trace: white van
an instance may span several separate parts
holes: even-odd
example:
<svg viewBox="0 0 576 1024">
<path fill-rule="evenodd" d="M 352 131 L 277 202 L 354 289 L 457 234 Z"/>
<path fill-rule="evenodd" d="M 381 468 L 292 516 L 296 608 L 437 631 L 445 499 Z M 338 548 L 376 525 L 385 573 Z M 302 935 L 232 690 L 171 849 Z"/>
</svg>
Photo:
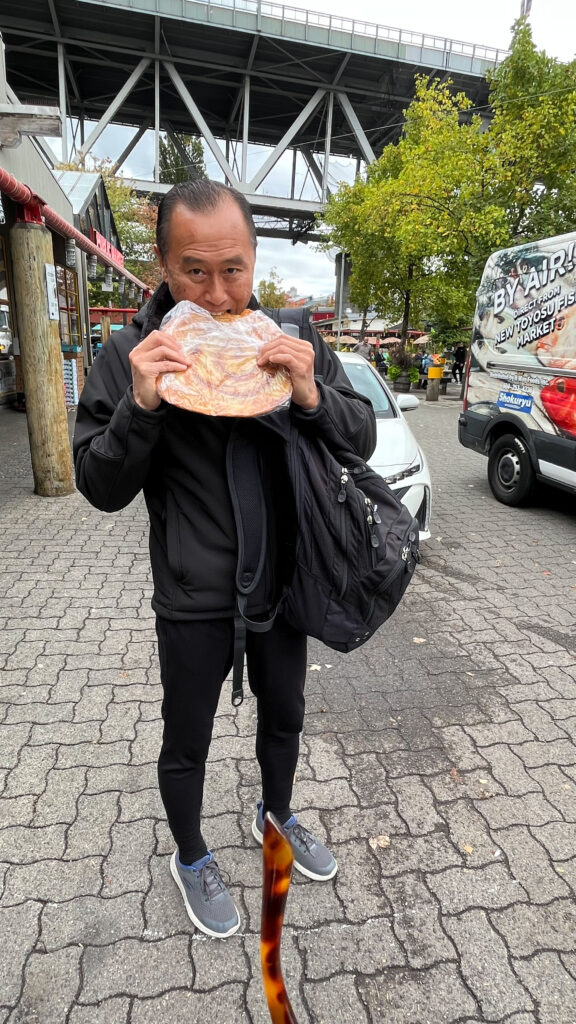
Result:
<svg viewBox="0 0 576 1024">
<path fill-rule="evenodd" d="M 527 502 L 537 479 L 576 492 L 576 232 L 496 252 L 487 261 L 478 293 L 463 409 L 459 419 L 459 442 L 488 456 L 488 480 L 494 496 L 506 505 L 518 505 Z"/>
</svg>

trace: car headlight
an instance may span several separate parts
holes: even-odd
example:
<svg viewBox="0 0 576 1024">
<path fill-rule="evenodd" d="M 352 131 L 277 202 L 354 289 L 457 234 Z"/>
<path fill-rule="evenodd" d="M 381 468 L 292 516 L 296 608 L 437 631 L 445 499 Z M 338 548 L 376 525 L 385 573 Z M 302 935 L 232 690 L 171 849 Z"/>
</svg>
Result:
<svg viewBox="0 0 576 1024">
<path fill-rule="evenodd" d="M 384 477 L 385 482 L 390 485 L 410 477 L 420 472 L 423 467 L 423 458 L 422 454 L 419 450 L 416 458 L 410 466 L 396 474 Z"/>
</svg>

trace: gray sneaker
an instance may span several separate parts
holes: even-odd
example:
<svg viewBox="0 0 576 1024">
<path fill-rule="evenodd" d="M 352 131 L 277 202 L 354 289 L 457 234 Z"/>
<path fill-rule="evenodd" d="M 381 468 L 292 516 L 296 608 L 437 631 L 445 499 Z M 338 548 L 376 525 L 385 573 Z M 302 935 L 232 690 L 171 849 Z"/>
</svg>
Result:
<svg viewBox="0 0 576 1024">
<path fill-rule="evenodd" d="M 196 927 L 207 935 L 220 938 L 228 937 L 237 931 L 240 921 L 237 909 L 222 879 L 216 862 L 210 852 L 199 869 L 183 867 L 179 861 L 177 850 L 171 858 L 170 867 L 171 873 L 182 895 L 188 915 Z"/>
<path fill-rule="evenodd" d="M 283 831 L 290 842 L 294 859 L 294 868 L 310 879 L 321 881 L 331 879 L 337 873 L 337 863 L 331 852 L 305 828 L 297 820 L 293 814 L 282 826 Z M 262 811 L 262 801 L 257 804 L 257 813 L 252 824 L 252 832 L 256 840 L 262 845 L 263 838 L 264 821 Z"/>
</svg>

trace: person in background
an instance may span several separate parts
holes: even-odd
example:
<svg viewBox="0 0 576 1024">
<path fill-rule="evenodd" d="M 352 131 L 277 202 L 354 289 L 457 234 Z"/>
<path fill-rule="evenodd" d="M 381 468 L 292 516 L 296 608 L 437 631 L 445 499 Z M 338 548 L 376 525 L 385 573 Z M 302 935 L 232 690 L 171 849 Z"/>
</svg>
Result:
<svg viewBox="0 0 576 1024">
<path fill-rule="evenodd" d="M 381 376 L 386 376 L 388 371 L 386 355 L 382 350 L 380 346 L 376 346 L 375 351 L 375 365 L 377 369 Z"/>
<path fill-rule="evenodd" d="M 368 341 L 364 340 L 354 346 L 353 351 L 358 353 L 364 357 L 367 361 L 371 361 L 371 347 Z"/>
<path fill-rule="evenodd" d="M 460 343 L 456 348 L 454 352 L 454 361 L 452 367 L 452 377 L 454 381 L 461 383 L 463 378 L 464 368 L 466 361 L 467 353 L 467 349 L 464 344 Z"/>
</svg>

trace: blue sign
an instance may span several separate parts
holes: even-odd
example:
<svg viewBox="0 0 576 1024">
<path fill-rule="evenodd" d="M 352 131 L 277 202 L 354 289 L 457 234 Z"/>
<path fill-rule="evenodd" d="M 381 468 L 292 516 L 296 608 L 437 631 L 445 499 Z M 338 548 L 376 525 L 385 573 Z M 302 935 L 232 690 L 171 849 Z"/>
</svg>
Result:
<svg viewBox="0 0 576 1024">
<path fill-rule="evenodd" d="M 510 411 L 515 411 L 528 414 L 531 412 L 533 403 L 533 396 L 510 391 L 500 391 L 497 403 L 498 407 Z"/>
</svg>

